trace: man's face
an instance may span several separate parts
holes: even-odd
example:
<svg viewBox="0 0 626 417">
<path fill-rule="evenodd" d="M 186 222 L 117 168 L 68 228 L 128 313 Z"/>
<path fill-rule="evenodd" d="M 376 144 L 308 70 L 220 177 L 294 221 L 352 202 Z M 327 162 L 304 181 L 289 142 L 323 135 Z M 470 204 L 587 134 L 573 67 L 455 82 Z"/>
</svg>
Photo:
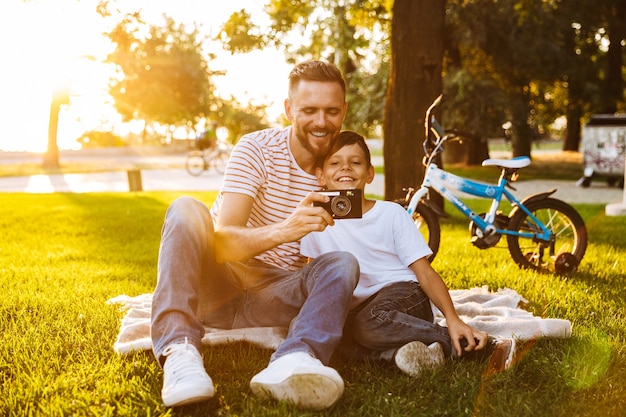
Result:
<svg viewBox="0 0 626 417">
<path fill-rule="evenodd" d="M 317 168 L 317 175 L 321 186 L 329 190 L 348 189 L 364 189 L 365 185 L 372 182 L 374 175 L 374 170 L 373 166 L 369 165 L 365 155 L 360 146 L 356 144 L 352 144 L 343 147 L 328 157 L 325 161 L 322 168 Z"/>
<path fill-rule="evenodd" d="M 330 142 L 340 131 L 347 107 L 342 88 L 338 83 L 331 82 L 303 81 L 299 82 L 296 88 L 291 92 L 290 97 L 285 103 L 287 117 L 292 123 L 292 128 L 297 140 L 294 145 L 300 147 L 304 151 L 315 157 L 322 156 L 327 153 Z"/>
</svg>

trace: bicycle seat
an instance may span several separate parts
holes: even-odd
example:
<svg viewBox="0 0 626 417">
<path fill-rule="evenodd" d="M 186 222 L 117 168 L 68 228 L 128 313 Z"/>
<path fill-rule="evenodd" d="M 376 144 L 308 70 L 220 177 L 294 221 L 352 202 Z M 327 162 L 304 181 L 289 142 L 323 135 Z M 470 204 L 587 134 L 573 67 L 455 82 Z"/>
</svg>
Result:
<svg viewBox="0 0 626 417">
<path fill-rule="evenodd" d="M 524 156 L 522 157 L 518 157 L 510 159 L 487 159 L 482 162 L 482 166 L 496 166 L 506 168 L 518 169 L 526 167 L 530 165 L 531 161 L 529 157 Z"/>
</svg>

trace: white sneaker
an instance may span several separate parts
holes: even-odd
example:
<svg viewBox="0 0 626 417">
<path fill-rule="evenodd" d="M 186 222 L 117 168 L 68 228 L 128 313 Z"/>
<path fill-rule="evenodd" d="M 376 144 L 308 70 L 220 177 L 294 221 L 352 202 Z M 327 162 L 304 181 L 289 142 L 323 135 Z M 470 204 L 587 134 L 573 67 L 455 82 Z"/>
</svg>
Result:
<svg viewBox="0 0 626 417">
<path fill-rule="evenodd" d="M 434 369 L 444 364 L 445 359 L 442 346 L 438 343 L 434 343 L 427 347 L 423 342 L 413 341 L 403 346 L 396 352 L 395 359 L 396 364 L 401 371 L 411 376 L 416 377 L 420 375 L 423 370 L 428 369 Z"/>
<path fill-rule="evenodd" d="M 282 356 L 270 363 L 268 367 L 253 377 L 250 383 L 250 388 L 254 394 L 262 397 L 291 402 L 304 409 L 321 410 L 331 407 L 341 398 L 344 390 L 344 382 L 336 370 L 330 367 L 324 366 L 319 360 L 304 352 L 296 352 Z"/>
<path fill-rule="evenodd" d="M 189 404 L 204 401 L 210 399 L 214 394 L 214 389 L 212 381 L 208 374 L 206 373 L 201 355 L 195 347 L 185 341 L 184 343 L 171 344 L 164 350 L 163 354 L 166 358 L 164 366 L 164 380 L 162 392 L 162 398 L 163 402 L 166 407 L 171 407 Z"/>
</svg>

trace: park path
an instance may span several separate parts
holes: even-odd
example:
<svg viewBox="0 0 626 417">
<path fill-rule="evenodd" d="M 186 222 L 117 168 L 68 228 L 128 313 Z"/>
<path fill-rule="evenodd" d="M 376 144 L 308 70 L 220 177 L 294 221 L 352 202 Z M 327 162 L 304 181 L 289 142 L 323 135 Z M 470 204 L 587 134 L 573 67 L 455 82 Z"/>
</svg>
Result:
<svg viewBox="0 0 626 417">
<path fill-rule="evenodd" d="M 87 192 L 120 192 L 129 191 L 129 183 L 127 171 L 113 171 L 97 173 L 40 175 L 15 177 L 0 177 L 0 192 L 50 193 L 57 192 L 82 193 Z M 513 184 L 518 191 L 513 193 L 519 198 L 532 194 L 556 188 L 555 197 L 570 203 L 615 203 L 623 201 L 623 190 L 615 187 L 608 187 L 604 182 L 596 181 L 588 188 L 577 187 L 574 181 L 540 180 L 522 181 Z M 198 177 L 190 176 L 184 169 L 179 168 L 163 169 L 141 170 L 142 191 L 210 191 L 219 189 L 222 181 L 222 176 L 213 171 L 206 172 Z M 368 185 L 366 189 L 367 193 L 383 197 L 384 193 L 384 175 L 377 173 L 372 184 Z"/>
<path fill-rule="evenodd" d="M 100 167 L 111 167 L 110 172 L 40 175 L 12 177 L 0 177 L 0 192 L 50 193 L 55 192 L 81 193 L 86 192 L 120 192 L 129 191 L 129 180 L 127 171 L 119 170 L 120 166 L 132 169 L 136 166 L 151 166 L 159 169 L 145 169 L 141 171 L 142 191 L 210 191 L 219 189 L 222 181 L 222 176 L 212 170 L 204 173 L 198 177 L 190 176 L 183 168 L 186 154 L 164 155 L 156 153 L 140 155 L 129 151 L 121 154 L 112 150 L 89 151 L 77 152 L 70 151 L 62 153 L 62 160 L 69 162 L 85 161 L 97 159 Z M 532 180 L 518 182 L 513 185 L 518 191 L 514 193 L 519 199 L 528 195 L 556 188 L 555 197 L 570 203 L 619 203 L 625 200 L 623 189 L 607 186 L 604 181 L 594 181 L 588 189 L 576 186 L 575 181 Z M 36 163 L 42 159 L 40 155 L 0 152 L 0 163 Z M 384 175 L 376 174 L 373 183 L 366 188 L 367 193 L 382 197 L 384 193 Z M 374 154 L 372 163 L 376 166 L 382 165 L 382 157 Z M 369 145 L 374 151 L 381 146 L 380 141 L 370 141 Z M 508 156 L 493 154 L 494 158 Z"/>
</svg>

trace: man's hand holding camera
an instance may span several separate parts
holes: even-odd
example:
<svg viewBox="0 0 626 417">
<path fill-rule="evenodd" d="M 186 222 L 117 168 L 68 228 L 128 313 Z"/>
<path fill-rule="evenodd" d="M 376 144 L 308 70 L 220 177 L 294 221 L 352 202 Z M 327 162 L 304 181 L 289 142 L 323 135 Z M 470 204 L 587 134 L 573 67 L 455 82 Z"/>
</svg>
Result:
<svg viewBox="0 0 626 417">
<path fill-rule="evenodd" d="M 334 225 L 335 220 L 342 219 L 358 218 L 362 217 L 362 190 L 358 189 L 349 190 L 315 191 L 308 194 L 288 217 L 277 226 L 281 236 L 280 241 L 285 242 L 290 242 L 299 240 L 310 232 L 321 232 L 328 226 Z"/>
<path fill-rule="evenodd" d="M 311 192 L 305 197 L 291 214 L 291 215 L 282 222 L 280 228 L 286 235 L 283 239 L 284 242 L 296 241 L 311 232 L 317 232 L 322 231 L 328 226 L 334 225 L 334 218 L 319 204 L 325 204 L 330 201 L 330 197 L 318 192 Z"/>
</svg>

